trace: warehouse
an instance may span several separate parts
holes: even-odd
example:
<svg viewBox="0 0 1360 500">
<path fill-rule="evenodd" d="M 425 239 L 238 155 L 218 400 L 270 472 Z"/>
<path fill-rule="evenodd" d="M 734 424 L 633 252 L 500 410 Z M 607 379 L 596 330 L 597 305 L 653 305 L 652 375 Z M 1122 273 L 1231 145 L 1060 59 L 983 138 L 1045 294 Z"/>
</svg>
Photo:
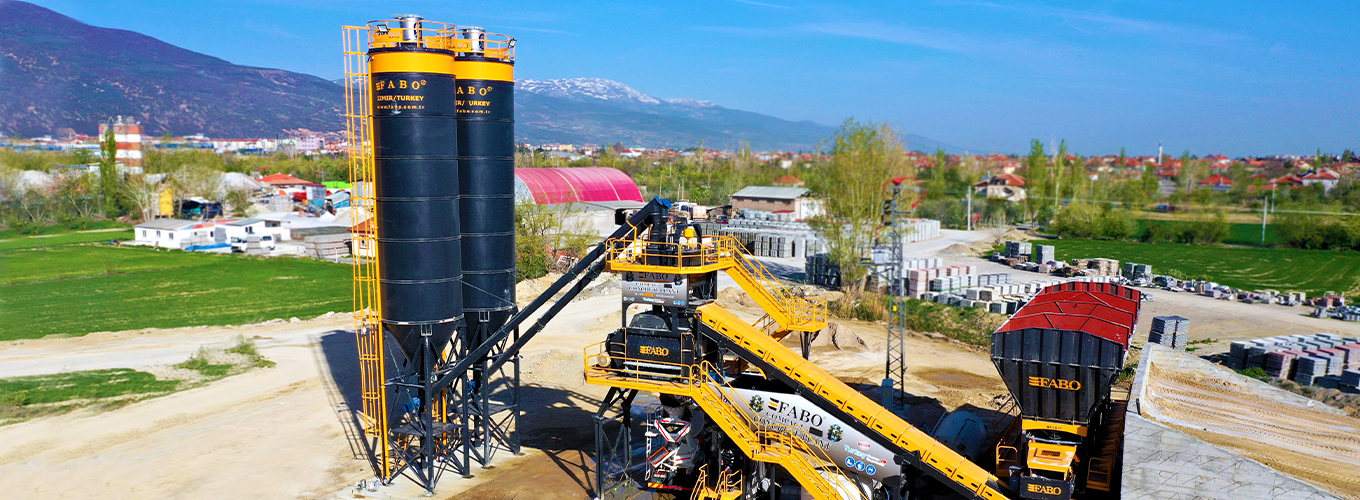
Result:
<svg viewBox="0 0 1360 500">
<path fill-rule="evenodd" d="M 801 187 L 783 187 L 749 186 L 731 195 L 731 204 L 734 210 L 748 209 L 779 213 L 789 213 L 794 221 L 801 221 L 813 217 L 822 213 L 820 201 L 808 198 L 809 190 Z"/>
<path fill-rule="evenodd" d="M 515 197 L 517 201 L 530 201 L 540 205 L 565 203 L 630 201 L 643 202 L 643 197 L 639 188 L 628 175 L 616 169 L 605 167 L 583 167 L 579 168 L 515 168 Z"/>
</svg>

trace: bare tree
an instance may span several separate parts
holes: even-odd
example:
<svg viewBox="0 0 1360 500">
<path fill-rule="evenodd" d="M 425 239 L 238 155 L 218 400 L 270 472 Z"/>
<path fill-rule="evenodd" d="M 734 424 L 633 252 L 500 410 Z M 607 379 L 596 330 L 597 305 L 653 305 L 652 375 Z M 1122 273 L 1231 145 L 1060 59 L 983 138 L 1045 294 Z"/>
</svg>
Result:
<svg viewBox="0 0 1360 500">
<path fill-rule="evenodd" d="M 147 175 L 132 175 L 121 185 L 123 198 L 139 213 L 142 221 L 151 220 L 156 215 L 161 191 L 166 187 L 159 183 L 150 181 Z"/>
</svg>

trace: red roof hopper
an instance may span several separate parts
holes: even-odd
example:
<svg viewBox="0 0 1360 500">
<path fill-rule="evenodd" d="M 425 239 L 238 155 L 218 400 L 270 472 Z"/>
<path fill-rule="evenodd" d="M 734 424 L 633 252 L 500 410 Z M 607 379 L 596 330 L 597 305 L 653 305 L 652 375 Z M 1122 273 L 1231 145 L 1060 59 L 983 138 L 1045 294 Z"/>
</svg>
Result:
<svg viewBox="0 0 1360 500">
<path fill-rule="evenodd" d="M 1003 332 L 1033 328 L 1079 331 L 1120 343 L 1127 349 L 1137 323 L 1141 293 L 1134 289 L 1108 283 L 1071 282 L 1050 286 L 1040 293 L 996 331 Z"/>
</svg>

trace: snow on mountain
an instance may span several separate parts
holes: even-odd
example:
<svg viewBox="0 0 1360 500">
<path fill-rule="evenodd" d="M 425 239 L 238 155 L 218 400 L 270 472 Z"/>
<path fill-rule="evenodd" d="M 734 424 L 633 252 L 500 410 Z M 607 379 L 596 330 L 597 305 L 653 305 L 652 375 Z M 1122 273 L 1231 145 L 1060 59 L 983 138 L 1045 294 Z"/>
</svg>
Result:
<svg viewBox="0 0 1360 500">
<path fill-rule="evenodd" d="M 661 100 L 655 98 L 637 91 L 631 87 L 615 81 L 597 78 L 571 78 L 569 79 L 534 80 L 529 79 L 521 80 L 516 83 L 518 90 L 560 98 L 572 98 L 587 97 L 610 101 L 620 101 L 647 104 L 660 104 Z"/>
<path fill-rule="evenodd" d="M 621 103 L 657 105 L 662 103 L 690 107 L 716 107 L 714 102 L 687 98 L 662 99 L 645 94 L 617 81 L 597 78 L 571 78 L 567 79 L 534 80 L 530 79 L 518 81 L 516 85 L 521 91 L 554 97 L 573 99 L 585 97 Z"/>
<path fill-rule="evenodd" d="M 689 98 L 675 98 L 671 99 L 661 99 L 664 101 L 671 104 L 694 107 L 717 107 L 718 105 L 712 101 L 700 100 Z"/>
</svg>

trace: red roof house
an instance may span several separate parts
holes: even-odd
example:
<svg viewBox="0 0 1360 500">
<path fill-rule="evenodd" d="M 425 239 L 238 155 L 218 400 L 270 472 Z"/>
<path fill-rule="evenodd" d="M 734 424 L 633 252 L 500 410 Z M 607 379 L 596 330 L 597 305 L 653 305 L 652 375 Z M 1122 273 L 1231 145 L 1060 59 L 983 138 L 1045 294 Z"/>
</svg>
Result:
<svg viewBox="0 0 1360 500">
<path fill-rule="evenodd" d="M 1230 178 L 1221 174 L 1215 174 L 1197 183 L 1202 187 L 1209 187 L 1218 191 L 1227 191 L 1231 189 L 1234 181 Z"/>
</svg>

